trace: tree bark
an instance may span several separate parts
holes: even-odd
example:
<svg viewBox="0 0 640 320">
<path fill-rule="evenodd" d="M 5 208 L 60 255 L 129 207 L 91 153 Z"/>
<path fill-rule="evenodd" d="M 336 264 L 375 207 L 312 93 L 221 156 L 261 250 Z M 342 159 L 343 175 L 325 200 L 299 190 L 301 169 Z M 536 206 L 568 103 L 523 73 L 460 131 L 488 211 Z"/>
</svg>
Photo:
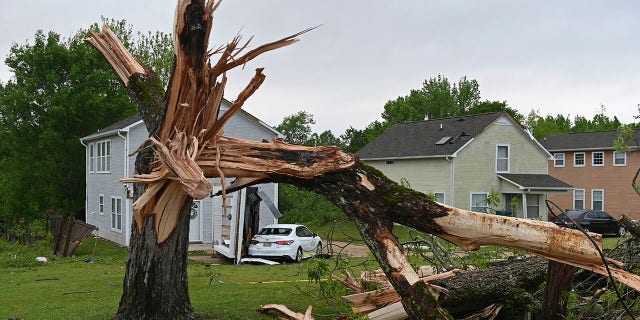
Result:
<svg viewBox="0 0 640 320">
<path fill-rule="evenodd" d="M 519 319 L 523 313 L 529 311 L 539 312 L 540 304 L 531 296 L 545 280 L 546 268 L 547 261 L 536 256 L 496 264 L 484 270 L 463 272 L 449 272 L 425 277 L 420 280 L 440 289 L 438 303 L 457 319 L 470 316 L 493 305 L 500 305 L 500 319 Z M 390 288 L 355 294 L 343 297 L 354 304 L 353 311 L 357 313 L 365 313 L 369 314 L 384 313 L 375 311 L 382 307 L 394 309 L 391 305 L 400 299 L 394 289 Z"/>
<path fill-rule="evenodd" d="M 135 218 L 131 228 L 129 254 L 121 298 L 116 319 L 146 319 L 150 320 L 161 319 L 196 319 L 195 313 L 191 305 L 188 288 L 187 265 L 189 237 L 189 214 L 193 198 L 187 197 L 181 209 L 176 229 L 163 244 L 159 247 L 155 230 L 155 216 L 151 216 L 144 220 L 142 228 L 138 228 Z M 164 94 L 159 80 L 152 71 L 145 69 L 147 73 L 132 75 L 126 87 L 131 99 L 135 101 L 151 137 L 155 134 L 162 124 Z M 153 169 L 155 157 L 151 143 L 146 142 L 136 157 L 135 174 L 149 174 Z M 137 182 L 134 186 L 134 201 L 140 198 L 146 186 Z"/>
<path fill-rule="evenodd" d="M 189 232 L 189 211 L 191 207 L 191 201 L 187 201 L 183 207 L 178 226 L 172 234 L 161 246 L 157 245 L 156 233 L 154 229 L 154 217 L 150 217 L 145 220 L 141 233 L 138 233 L 134 220 L 131 235 L 129 257 L 123 287 L 123 291 L 116 319 L 196 319 L 190 300 L 188 288 L 187 267 Z"/>
<path fill-rule="evenodd" d="M 567 297 L 563 294 L 570 291 L 573 277 L 577 268 L 569 265 L 554 261 L 549 261 L 548 264 L 547 279 L 543 304 L 542 320 L 564 319 L 566 317 L 567 309 Z"/>
<path fill-rule="evenodd" d="M 432 284 L 446 288 L 440 296 L 441 305 L 457 318 L 470 315 L 479 310 L 496 303 L 503 305 L 500 314 L 500 319 L 514 319 L 521 318 L 524 313 L 536 309 L 535 299 L 531 296 L 545 280 L 546 266 L 546 260 L 538 257 L 529 258 L 496 265 L 485 270 L 462 273 L 455 276 L 439 280 L 433 281 Z"/>
</svg>

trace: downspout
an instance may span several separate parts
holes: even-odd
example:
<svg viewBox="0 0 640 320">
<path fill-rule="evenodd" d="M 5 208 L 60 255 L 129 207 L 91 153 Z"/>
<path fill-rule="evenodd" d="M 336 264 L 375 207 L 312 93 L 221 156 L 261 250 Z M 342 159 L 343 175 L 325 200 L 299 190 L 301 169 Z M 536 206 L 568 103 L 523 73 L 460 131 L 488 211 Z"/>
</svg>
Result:
<svg viewBox="0 0 640 320">
<path fill-rule="evenodd" d="M 444 159 L 450 163 L 450 194 L 449 201 L 448 205 L 454 206 L 454 202 L 455 178 L 455 173 L 454 158 L 452 157 L 446 156 Z"/>
<path fill-rule="evenodd" d="M 527 206 L 526 195 L 532 190 L 528 189 L 523 192 L 522 195 L 522 206 L 523 218 L 529 219 L 528 214 Z"/>
<path fill-rule="evenodd" d="M 88 176 L 87 171 L 87 149 L 88 145 L 84 143 L 85 142 L 81 139 L 80 138 L 80 142 L 85 148 L 85 214 L 84 221 L 88 223 L 88 191 L 87 180 Z"/>
<path fill-rule="evenodd" d="M 128 235 L 130 234 L 129 230 L 130 226 L 129 222 L 130 210 L 131 205 L 128 197 L 127 186 L 128 185 L 124 184 L 124 198 L 123 205 L 125 212 L 124 218 L 122 222 L 123 226 L 122 227 L 124 238 L 125 246 L 128 247 L 130 239 Z M 129 141 L 128 136 L 129 130 L 124 131 L 118 130 L 116 134 L 124 140 L 123 165 L 123 178 L 128 178 L 129 166 L 128 159 Z M 127 133 L 127 136 L 122 135 L 122 133 Z"/>
</svg>

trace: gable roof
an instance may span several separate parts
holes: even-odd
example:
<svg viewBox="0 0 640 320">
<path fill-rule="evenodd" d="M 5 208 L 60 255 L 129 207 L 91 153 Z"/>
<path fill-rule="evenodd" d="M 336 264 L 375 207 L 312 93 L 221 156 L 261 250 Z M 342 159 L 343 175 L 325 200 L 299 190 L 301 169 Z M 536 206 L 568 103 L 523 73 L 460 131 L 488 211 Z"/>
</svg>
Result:
<svg viewBox="0 0 640 320">
<path fill-rule="evenodd" d="M 357 152 L 361 159 L 365 160 L 384 159 L 440 157 L 450 156 L 454 154 L 491 124 L 500 118 L 505 116 L 518 125 L 518 122 L 505 112 L 496 112 L 483 114 L 401 123 L 395 124 Z"/>
<path fill-rule="evenodd" d="M 97 138 L 115 134 L 132 126 L 143 123 L 142 117 L 138 114 L 137 114 L 119 121 L 80 139 L 82 141 L 92 140 Z M 266 129 L 271 132 L 277 137 L 282 137 L 283 135 L 278 131 L 253 115 L 242 109 L 240 109 L 238 113 L 236 113 Z M 224 98 L 220 115 L 229 108 L 232 103 L 225 99 Z"/>
<path fill-rule="evenodd" d="M 81 138 L 80 141 L 85 141 L 107 136 L 115 134 L 119 131 L 143 123 L 141 116 L 138 114 L 131 116 L 112 124 L 89 135 Z"/>
<path fill-rule="evenodd" d="M 615 150 L 614 141 L 618 138 L 619 131 L 615 130 L 609 131 L 585 132 L 577 132 L 557 134 L 550 135 L 540 140 L 540 142 L 549 152 L 560 151 L 585 150 Z M 635 129 L 634 132 L 636 139 L 640 138 L 640 129 Z M 629 143 L 630 147 L 634 147 L 635 143 Z"/>
<path fill-rule="evenodd" d="M 546 174 L 509 174 L 501 173 L 497 175 L 504 180 L 513 184 L 522 190 L 553 190 L 566 191 L 574 188 L 574 187 L 558 179 Z"/>
</svg>

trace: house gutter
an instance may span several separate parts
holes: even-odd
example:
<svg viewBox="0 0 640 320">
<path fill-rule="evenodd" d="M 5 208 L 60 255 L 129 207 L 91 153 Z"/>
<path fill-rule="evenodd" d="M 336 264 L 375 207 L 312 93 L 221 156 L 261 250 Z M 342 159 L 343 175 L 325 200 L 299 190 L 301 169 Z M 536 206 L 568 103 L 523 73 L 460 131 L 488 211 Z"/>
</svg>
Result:
<svg viewBox="0 0 640 320">
<path fill-rule="evenodd" d="M 415 156 L 395 157 L 390 157 L 370 158 L 361 158 L 362 161 L 372 161 L 391 160 L 403 160 L 420 159 L 424 159 L 443 158 L 452 157 L 452 155 L 434 155 L 432 156 Z"/>
</svg>

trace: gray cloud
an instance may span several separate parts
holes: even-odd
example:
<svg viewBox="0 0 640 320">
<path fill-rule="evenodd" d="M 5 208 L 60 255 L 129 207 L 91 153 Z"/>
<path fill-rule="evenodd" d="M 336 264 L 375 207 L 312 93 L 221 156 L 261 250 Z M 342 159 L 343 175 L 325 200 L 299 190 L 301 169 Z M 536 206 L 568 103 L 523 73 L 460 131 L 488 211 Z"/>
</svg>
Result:
<svg viewBox="0 0 640 320">
<path fill-rule="evenodd" d="M 254 46 L 322 23 L 320 28 L 302 36 L 298 44 L 267 54 L 248 65 L 244 71 L 233 73 L 227 95 L 232 100 L 256 67 L 264 66 L 268 81 L 248 102 L 246 110 L 275 126 L 285 116 L 305 109 L 315 115 L 317 131 L 331 129 L 337 136 L 350 126 L 361 128 L 379 117 L 386 102 L 421 86 L 424 79 L 442 74 L 454 82 L 464 75 L 479 80 L 482 99 L 505 100 L 526 115 L 533 107 L 544 113 L 592 116 L 601 104 L 606 104 L 609 116 L 618 116 L 622 121 L 630 122 L 640 100 L 636 94 L 640 81 L 640 68 L 635 55 L 639 45 L 633 36 L 638 34 L 640 23 L 636 17 L 640 4 L 630 1 L 615 2 L 551 1 L 528 2 L 500 1 L 363 1 L 228 0 L 223 2 L 215 18 L 212 46 L 224 43 L 240 31 L 247 39 L 254 34 Z M 51 30 L 66 36 L 99 20 L 101 16 L 127 20 L 137 30 L 171 32 L 174 4 L 170 1 L 148 1 L 136 0 L 87 3 L 75 0 L 55 1 L 24 0 L 7 2 L 0 13 L 0 56 L 5 57 L 12 42 L 24 43 L 38 29 Z M 6 81 L 10 75 L 5 67 L 0 70 L 0 80 Z"/>
</svg>

